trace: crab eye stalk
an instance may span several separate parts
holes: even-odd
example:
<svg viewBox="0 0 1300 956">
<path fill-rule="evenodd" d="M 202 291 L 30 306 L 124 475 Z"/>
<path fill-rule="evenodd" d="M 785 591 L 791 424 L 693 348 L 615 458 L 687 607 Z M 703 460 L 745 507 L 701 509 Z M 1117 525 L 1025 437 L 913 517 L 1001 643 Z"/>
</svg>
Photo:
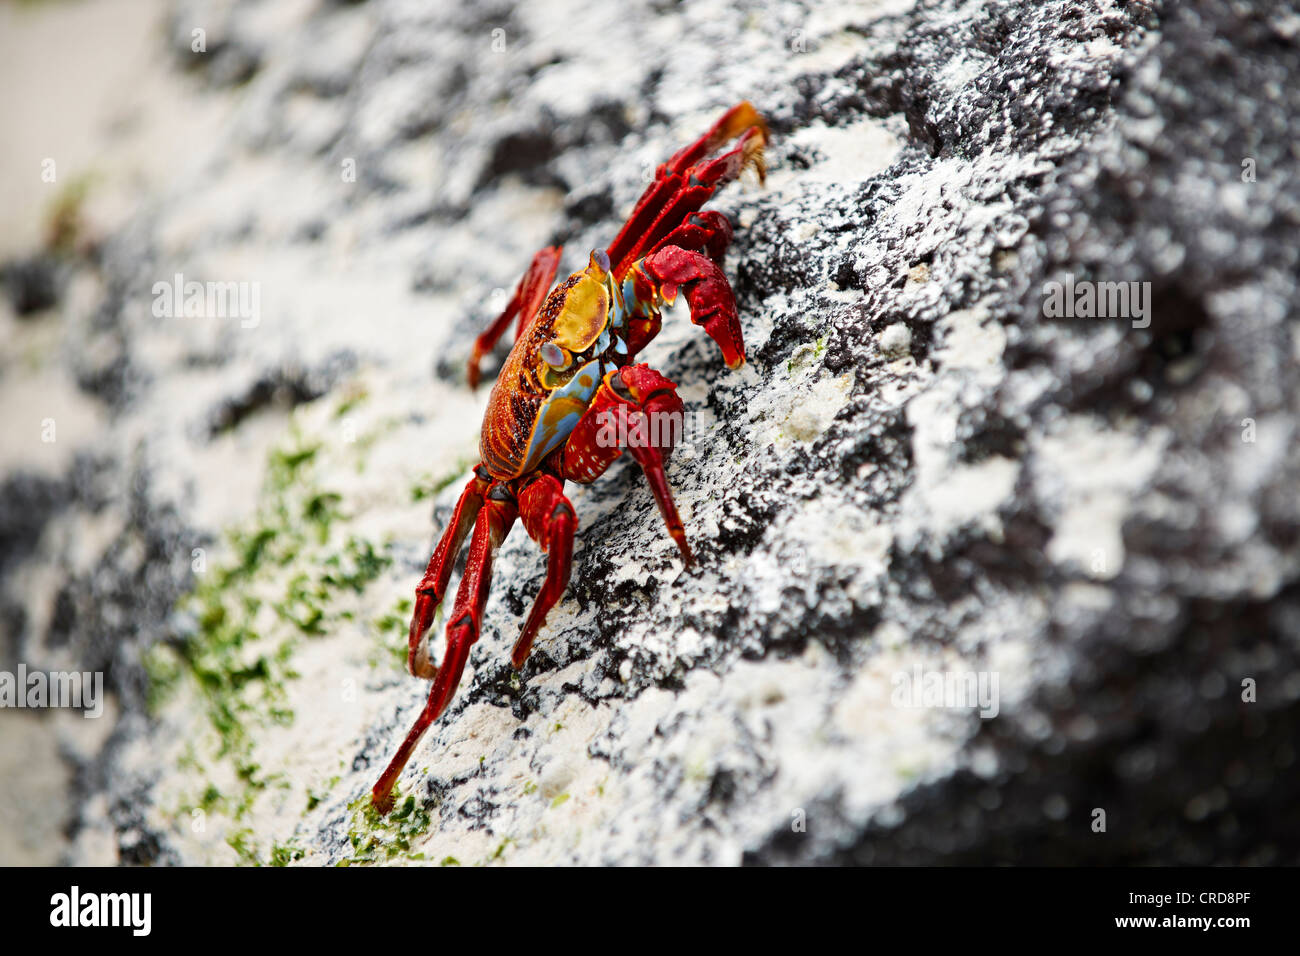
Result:
<svg viewBox="0 0 1300 956">
<path fill-rule="evenodd" d="M 539 355 L 543 362 L 555 370 L 561 370 L 568 366 L 571 357 L 563 349 L 553 342 L 547 342 L 540 347 Z"/>
</svg>

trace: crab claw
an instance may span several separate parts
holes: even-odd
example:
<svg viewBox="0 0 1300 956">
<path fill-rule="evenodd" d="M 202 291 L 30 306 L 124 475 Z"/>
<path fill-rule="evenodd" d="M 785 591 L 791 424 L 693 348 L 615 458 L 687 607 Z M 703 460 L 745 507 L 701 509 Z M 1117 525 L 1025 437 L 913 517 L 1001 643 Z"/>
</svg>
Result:
<svg viewBox="0 0 1300 956">
<path fill-rule="evenodd" d="M 723 272 L 708 256 L 674 246 L 666 246 L 643 259 L 645 272 L 654 280 L 664 301 L 672 305 L 680 289 L 685 294 L 694 323 L 703 327 L 707 334 L 719 345 L 728 368 L 735 369 L 745 362 L 744 342 L 733 292 Z"/>
</svg>

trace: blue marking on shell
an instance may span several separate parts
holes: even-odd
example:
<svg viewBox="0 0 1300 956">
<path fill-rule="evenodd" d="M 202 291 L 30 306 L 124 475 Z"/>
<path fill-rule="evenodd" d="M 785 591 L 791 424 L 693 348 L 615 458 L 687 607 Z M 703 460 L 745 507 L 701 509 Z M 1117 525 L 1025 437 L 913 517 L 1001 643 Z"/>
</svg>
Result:
<svg viewBox="0 0 1300 956">
<path fill-rule="evenodd" d="M 618 330 L 625 327 L 627 316 L 627 309 L 622 295 L 611 296 L 611 306 L 609 318 L 609 324 L 611 328 Z"/>
<path fill-rule="evenodd" d="M 623 284 L 623 298 L 625 305 L 626 314 L 629 315 L 637 311 L 637 302 L 635 294 L 635 285 L 632 273 L 629 273 Z"/>
<path fill-rule="evenodd" d="M 599 355 L 603 355 L 608 349 L 610 345 L 610 331 L 607 326 L 597 340 L 594 349 L 594 354 Z"/>
<path fill-rule="evenodd" d="M 626 342 L 621 338 L 615 338 L 614 345 L 615 353 L 624 356 L 628 356 L 628 347 Z"/>
<path fill-rule="evenodd" d="M 524 473 L 534 470 L 542 459 L 567 439 L 594 396 L 601 380 L 600 361 L 591 361 L 580 368 L 569 382 L 555 390 L 547 399 L 539 410 L 537 419 L 525 458 Z"/>
<path fill-rule="evenodd" d="M 530 444 L 529 453 L 524 469 L 525 473 L 534 470 L 542 459 L 567 439 L 580 419 L 582 412 L 573 410 L 553 421 L 544 429 L 539 427 Z"/>
</svg>

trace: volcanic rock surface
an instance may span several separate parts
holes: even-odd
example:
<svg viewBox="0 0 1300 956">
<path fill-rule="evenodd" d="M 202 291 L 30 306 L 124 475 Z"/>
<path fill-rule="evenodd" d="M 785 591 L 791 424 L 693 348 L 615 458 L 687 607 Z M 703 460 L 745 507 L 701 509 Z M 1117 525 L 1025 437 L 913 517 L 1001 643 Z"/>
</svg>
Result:
<svg viewBox="0 0 1300 956">
<path fill-rule="evenodd" d="M 172 3 L 149 40 L 160 71 L 210 116 L 129 210 L 85 241 L 9 250 L 1 395 L 8 430 L 0 511 L 2 665 L 104 671 L 112 699 L 105 716 L 4 714 L 5 863 L 55 858 L 77 863 L 1300 863 L 1300 467 L 1297 309 L 1300 244 L 1300 16 L 1283 4 L 1037 0 L 474 4 L 199 1 Z M 680 309 L 642 357 L 680 385 L 688 426 L 668 473 L 698 564 L 685 571 L 635 463 L 624 459 L 595 485 L 568 488 L 580 520 L 572 580 L 520 675 L 508 652 L 545 573 L 545 558 L 518 526 L 498 554 L 484 629 L 456 698 L 406 769 L 394 820 L 368 815 L 364 800 L 428 690 L 402 669 L 410 597 L 474 460 L 486 389 L 471 394 L 462 374 L 473 336 L 498 312 L 537 247 L 563 242 L 565 274 L 610 240 L 659 163 L 742 98 L 753 101 L 772 126 L 766 186 L 745 178 L 712 201 L 737 224 L 728 264 L 750 359 L 735 373 Z M 177 277 L 257 290 L 236 315 L 158 314 L 156 286 Z M 1051 284 L 1121 283 L 1133 294 L 1123 315 L 1048 308 Z M 927 696 L 936 676 L 986 691 L 984 701 Z"/>
</svg>

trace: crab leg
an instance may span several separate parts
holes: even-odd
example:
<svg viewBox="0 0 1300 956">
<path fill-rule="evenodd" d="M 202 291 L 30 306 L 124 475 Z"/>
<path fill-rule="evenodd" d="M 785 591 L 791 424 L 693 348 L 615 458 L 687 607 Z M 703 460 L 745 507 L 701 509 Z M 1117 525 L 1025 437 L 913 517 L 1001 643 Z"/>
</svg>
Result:
<svg viewBox="0 0 1300 956">
<path fill-rule="evenodd" d="M 501 315 L 477 338 L 467 368 L 467 380 L 471 389 L 476 389 L 480 379 L 479 366 L 482 358 L 491 352 L 512 321 L 518 316 L 517 338 L 521 334 L 538 312 L 558 269 L 562 247 L 553 245 L 537 252 Z"/>
<path fill-rule="evenodd" d="M 709 130 L 694 143 L 676 152 L 667 165 L 673 170 L 679 172 L 694 164 L 724 144 L 753 128 L 758 128 L 766 138 L 767 131 L 766 124 L 750 101 L 742 101 L 731 108 L 719 118 Z"/>
<path fill-rule="evenodd" d="M 730 110 L 700 139 L 677 153 L 657 170 L 656 180 L 642 195 L 626 223 L 607 250 L 616 275 L 621 278 L 633 262 L 653 251 L 692 213 L 697 212 L 719 187 L 737 178 L 745 167 L 753 167 L 762 181 L 765 173 L 763 150 L 767 136 L 766 126 L 751 103 L 742 102 Z M 699 162 L 725 143 L 738 137 L 738 146 L 711 161 Z"/>
<path fill-rule="evenodd" d="M 473 527 L 491 478 L 482 464 L 475 467 L 474 475 L 462 491 L 450 521 L 432 555 L 425 573 L 416 590 L 416 597 L 408 638 L 408 670 L 413 676 L 429 679 L 436 677 L 437 669 L 428 656 L 428 633 L 437 609 L 443 599 L 451 572 L 466 538 Z"/>
<path fill-rule="evenodd" d="M 716 210 L 705 210 L 688 215 L 684 222 L 666 237 L 660 245 L 660 249 L 673 246 L 689 250 L 702 250 L 719 268 L 723 265 L 725 254 L 733 236 L 733 228 L 725 216 Z"/>
<path fill-rule="evenodd" d="M 440 715 L 452 697 L 458 685 L 471 648 L 479 636 L 482 615 L 489 591 L 494 554 L 516 519 L 518 508 L 504 485 L 494 485 L 484 498 L 475 522 L 466 568 L 461 580 L 446 632 L 446 648 L 442 664 L 434 673 L 433 684 L 426 704 L 386 769 L 372 790 L 372 802 L 382 814 L 392 808 L 392 788 L 425 732 Z"/>
<path fill-rule="evenodd" d="M 574 509 L 563 493 L 563 483 L 552 475 L 542 474 L 523 489 L 519 496 L 520 517 L 528 533 L 549 555 L 547 576 L 512 651 L 511 664 L 517 671 L 524 666 L 536 634 L 544 624 L 548 613 L 564 592 L 570 576 L 574 535 L 577 525 Z"/>
<path fill-rule="evenodd" d="M 589 406 L 559 453 L 561 473 L 565 479 L 588 483 L 600 476 L 625 449 L 631 453 L 641 467 L 669 532 L 688 567 L 693 564 L 693 557 L 665 475 L 665 465 L 680 434 L 684 419 L 684 406 L 672 382 L 647 365 L 637 364 L 614 370 L 606 376 Z"/>
</svg>

